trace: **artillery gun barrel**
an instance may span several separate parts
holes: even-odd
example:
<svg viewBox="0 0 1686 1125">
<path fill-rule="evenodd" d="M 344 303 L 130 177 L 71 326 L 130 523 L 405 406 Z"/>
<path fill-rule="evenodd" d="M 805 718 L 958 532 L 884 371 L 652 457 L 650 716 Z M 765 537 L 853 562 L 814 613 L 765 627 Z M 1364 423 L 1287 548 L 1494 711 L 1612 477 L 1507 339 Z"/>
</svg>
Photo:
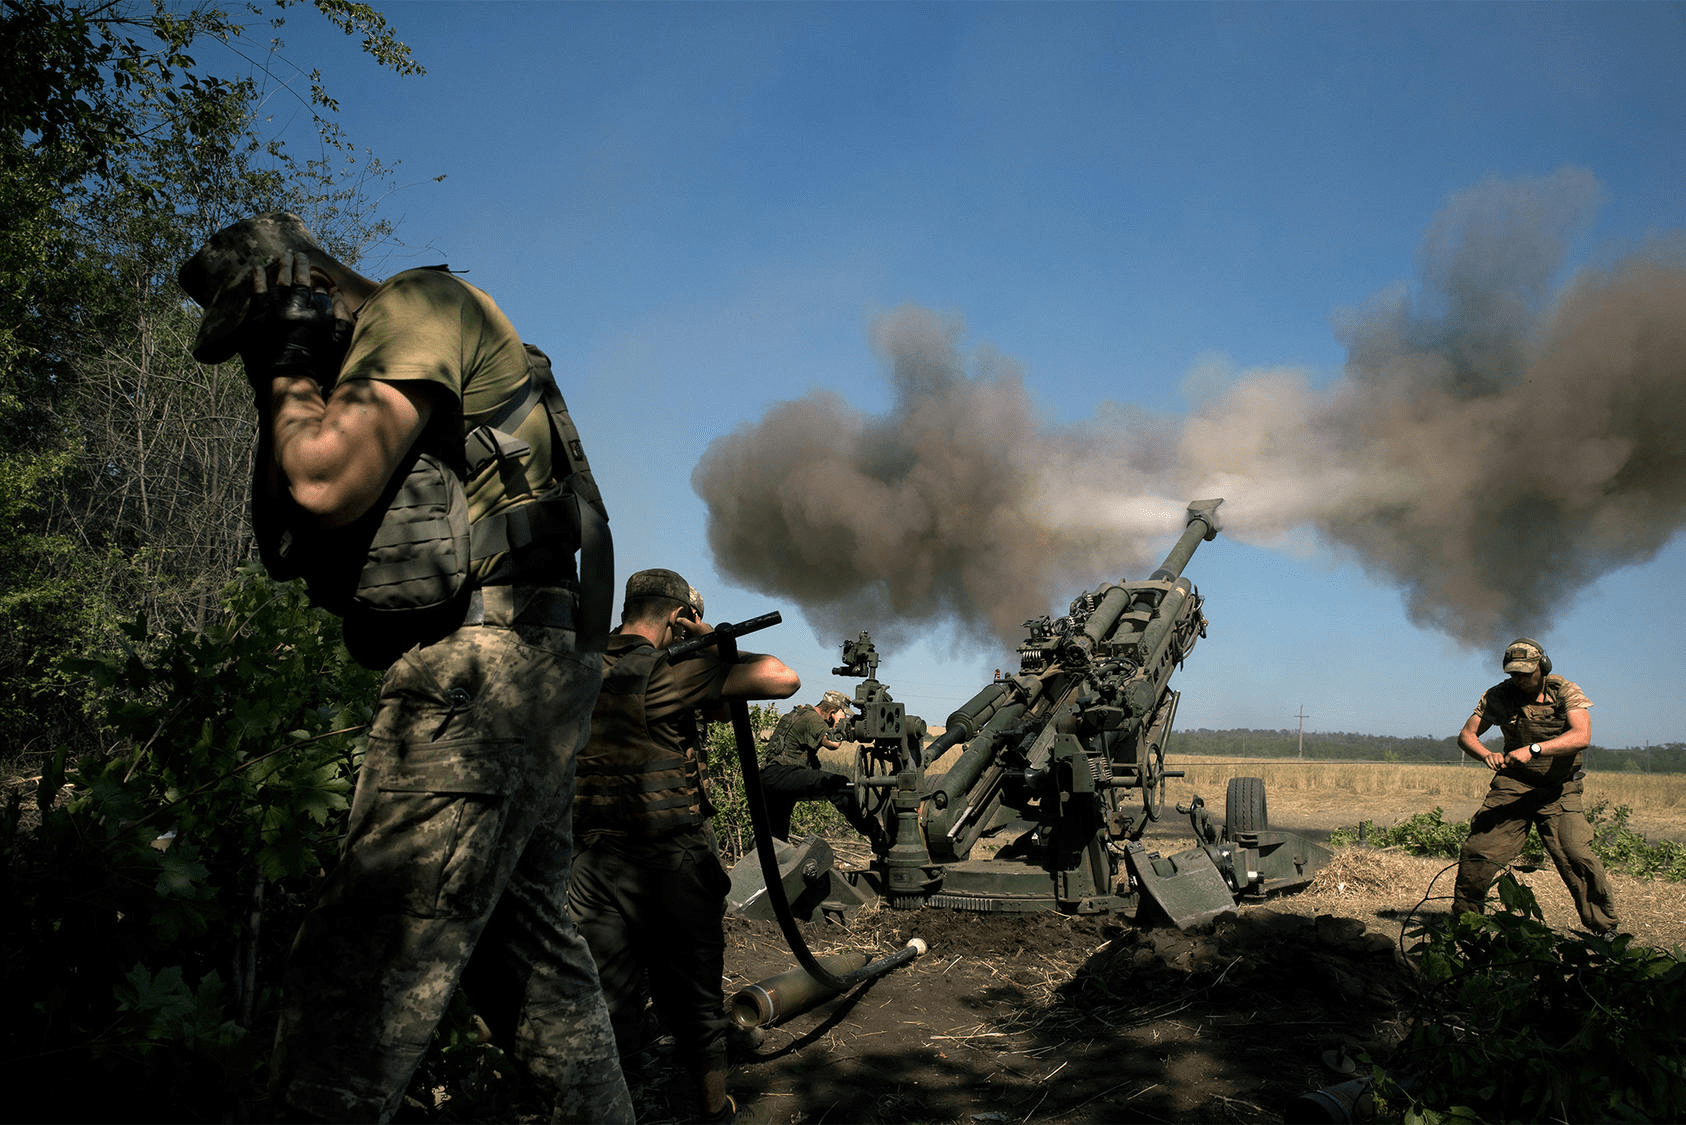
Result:
<svg viewBox="0 0 1686 1125">
<path fill-rule="evenodd" d="M 1192 595 L 1193 587 L 1187 579 L 1178 577 L 1172 584 L 1159 603 L 1158 611 L 1143 630 L 1139 643 L 1139 658 L 1144 666 L 1152 667 L 1158 663 L 1180 620 L 1184 605 Z"/>
<path fill-rule="evenodd" d="M 924 756 L 926 762 L 935 762 L 943 753 L 961 743 L 970 741 L 982 730 L 991 725 L 1000 726 L 995 720 L 1002 710 L 1017 703 L 1031 704 L 1040 696 L 1044 685 L 1040 677 L 1026 673 L 989 684 L 964 705 L 947 716 L 944 733 L 931 743 Z"/>
<path fill-rule="evenodd" d="M 1061 644 L 1060 658 L 1072 667 L 1083 667 L 1117 628 L 1120 621 L 1135 605 L 1140 588 L 1121 584 L 1108 587 L 1080 631 Z M 1216 511 L 1222 499 L 1194 501 L 1186 509 L 1187 522 L 1184 532 L 1160 566 L 1150 577 L 1150 581 L 1167 581 L 1177 579 L 1201 542 L 1214 539 L 1218 531 Z"/>
<path fill-rule="evenodd" d="M 933 741 L 928 750 L 925 760 L 934 762 L 946 751 L 961 742 L 969 741 L 1000 705 L 1006 694 L 1007 686 L 1005 682 L 997 682 L 988 685 L 964 705 L 947 716 L 945 733 Z"/>
<path fill-rule="evenodd" d="M 1149 577 L 1153 580 L 1169 580 L 1177 578 L 1202 541 L 1209 541 L 1215 538 L 1219 530 L 1216 510 L 1223 500 L 1219 498 L 1191 502 L 1187 509 L 1187 524 L 1184 532 L 1158 569 Z"/>
</svg>

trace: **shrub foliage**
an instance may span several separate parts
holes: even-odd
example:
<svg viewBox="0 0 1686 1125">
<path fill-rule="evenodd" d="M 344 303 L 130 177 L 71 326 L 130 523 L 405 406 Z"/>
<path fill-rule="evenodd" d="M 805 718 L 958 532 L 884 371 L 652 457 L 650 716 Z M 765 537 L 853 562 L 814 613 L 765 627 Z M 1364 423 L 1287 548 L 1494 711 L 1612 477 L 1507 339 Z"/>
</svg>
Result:
<svg viewBox="0 0 1686 1125">
<path fill-rule="evenodd" d="M 1686 1026 L 1677 1017 L 1686 1001 L 1686 965 L 1678 955 L 1636 945 L 1628 934 L 1605 937 L 1556 932 L 1546 925 L 1533 893 L 1507 873 L 1497 881 L 1499 909 L 1487 915 L 1470 913 L 1414 931 L 1423 988 L 1403 1043 L 1374 1075 L 1388 1117 L 1415 1125 L 1455 1121 L 1677 1121 L 1686 1102 Z"/>
<path fill-rule="evenodd" d="M 1585 813 L 1593 829 L 1593 849 L 1607 869 L 1644 878 L 1660 878 L 1677 882 L 1686 881 L 1686 846 L 1674 841 L 1652 842 L 1629 826 L 1633 808 L 1625 805 L 1612 807 L 1607 800 L 1594 802 Z M 1381 829 L 1369 820 L 1356 827 L 1339 829 L 1330 835 L 1330 843 L 1338 846 L 1365 842 L 1380 847 L 1397 847 L 1414 854 L 1456 859 L 1469 831 L 1469 822 L 1445 822 L 1440 806 Z M 1546 854 L 1536 829 L 1530 828 L 1521 858 L 1526 863 L 1537 865 L 1546 862 Z"/>
<path fill-rule="evenodd" d="M 177 626 L 152 635 L 140 619 L 122 626 L 127 648 L 102 658 L 66 662 L 95 685 L 107 748 L 69 760 L 61 747 L 37 787 L 34 831 L 17 831 L 24 811 L 14 791 L 0 837 L 0 878 L 8 908 L 0 925 L 0 954 L 10 1012 L 3 1031 L 6 1064 L 31 1077 L 11 1090 L 79 1091 L 69 1102 L 46 1101 L 24 1116 L 44 1120 L 66 1111 L 88 1120 L 195 1120 L 225 1118 L 262 1086 L 272 1027 L 272 1000 L 283 957 L 318 874 L 334 854 L 375 696 L 377 677 L 349 661 L 333 619 L 307 606 L 301 587 L 277 585 L 249 569 L 225 590 L 222 616 L 201 633 Z"/>
</svg>

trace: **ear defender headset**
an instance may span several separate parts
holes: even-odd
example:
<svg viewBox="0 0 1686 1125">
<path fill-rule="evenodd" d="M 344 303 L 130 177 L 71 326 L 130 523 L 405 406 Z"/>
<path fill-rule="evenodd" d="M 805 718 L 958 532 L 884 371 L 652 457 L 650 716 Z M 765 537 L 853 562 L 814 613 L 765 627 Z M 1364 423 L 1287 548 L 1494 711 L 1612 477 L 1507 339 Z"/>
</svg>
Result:
<svg viewBox="0 0 1686 1125">
<path fill-rule="evenodd" d="M 1552 662 L 1546 651 L 1539 642 L 1529 637 L 1518 637 L 1506 646 L 1506 650 L 1519 644 L 1527 644 L 1532 646 L 1540 653 L 1540 669 L 1543 675 L 1549 675 L 1552 670 Z"/>
</svg>

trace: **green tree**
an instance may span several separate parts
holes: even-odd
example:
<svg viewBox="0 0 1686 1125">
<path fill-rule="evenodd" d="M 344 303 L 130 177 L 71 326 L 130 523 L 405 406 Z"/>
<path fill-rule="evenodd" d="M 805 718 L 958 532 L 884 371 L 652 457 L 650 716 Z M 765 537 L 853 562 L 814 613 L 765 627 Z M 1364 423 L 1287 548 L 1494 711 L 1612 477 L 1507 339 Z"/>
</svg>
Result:
<svg viewBox="0 0 1686 1125">
<path fill-rule="evenodd" d="M 219 586 L 249 550 L 245 496 L 254 418 L 239 367 L 201 368 L 185 354 L 198 318 L 173 281 L 176 268 L 210 232 L 243 215 L 284 206 L 306 215 L 335 252 L 349 261 L 391 230 L 373 216 L 372 193 L 387 175 L 378 162 L 354 151 L 333 122 L 334 103 L 313 71 L 298 91 L 271 89 L 281 40 L 253 41 L 230 13 L 207 3 L 176 9 L 143 0 L 0 0 L 0 41 L 10 61 L 0 130 L 0 509 L 9 531 L 0 559 L 0 722 L 11 737 L 0 758 L 44 750 L 81 730 L 79 700 L 58 668 L 59 657 L 109 644 L 114 621 L 140 606 L 154 622 L 204 625 L 214 613 Z M 421 71 L 375 10 L 340 0 L 316 0 L 315 7 L 348 34 L 359 35 L 376 62 L 407 74 Z M 276 93 L 296 96 L 311 112 L 321 157 L 298 162 L 279 138 L 260 137 L 256 105 Z M 270 36 L 282 25 L 283 2 L 267 18 L 255 4 L 241 10 Z M 224 60 L 223 68 L 202 64 L 195 54 Z"/>
<path fill-rule="evenodd" d="M 245 214 L 282 207 L 301 213 L 344 261 L 391 232 L 373 211 L 386 170 L 348 144 L 331 118 L 336 107 L 313 72 L 295 90 L 274 80 L 285 1 L 237 8 L 264 42 L 221 7 L 131 0 L 0 0 L 0 39 L 9 67 L 0 124 L 0 513 L 11 521 L 0 562 L 0 720 L 12 741 L 0 753 L 14 763 L 27 745 L 43 776 L 28 818 L 15 788 L 0 820 L 0 977 L 9 1002 L 0 1051 L 16 1117 L 41 1120 L 250 1120 L 272 1037 L 271 1002 L 286 945 L 338 838 L 374 692 L 374 676 L 349 661 L 332 620 L 306 606 L 301 588 L 278 586 L 249 569 L 225 585 L 249 551 L 246 506 L 255 413 L 239 366 L 201 367 L 186 355 L 199 318 L 175 285 L 176 268 L 212 231 Z M 421 72 L 372 8 L 339 0 L 314 0 L 313 7 L 399 73 Z M 296 96 L 314 121 L 313 159 L 297 161 L 280 138 L 264 136 L 256 107 L 271 96 Z"/>
</svg>

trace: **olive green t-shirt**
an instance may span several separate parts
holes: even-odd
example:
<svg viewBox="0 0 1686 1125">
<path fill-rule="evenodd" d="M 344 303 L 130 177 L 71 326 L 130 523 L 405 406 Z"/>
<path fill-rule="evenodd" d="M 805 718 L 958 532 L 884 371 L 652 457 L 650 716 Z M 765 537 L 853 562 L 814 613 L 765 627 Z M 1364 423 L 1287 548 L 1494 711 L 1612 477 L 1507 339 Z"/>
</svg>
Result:
<svg viewBox="0 0 1686 1125">
<path fill-rule="evenodd" d="M 415 268 L 398 274 L 384 282 L 362 305 L 340 378 L 431 383 L 447 395 L 451 410 L 438 403 L 434 419 L 444 429 L 442 440 L 460 450 L 465 431 L 527 389 L 528 362 L 523 343 L 510 321 L 487 294 L 445 271 Z M 507 472 L 501 464 L 466 481 L 470 520 L 528 503 L 540 495 L 554 492 L 549 414 L 542 408 L 531 411 L 511 435 L 528 448 L 512 454 L 519 471 Z M 473 576 L 481 584 L 493 576 L 503 559 L 496 556 L 476 561 Z M 573 577 L 570 558 L 565 577 Z"/>
<path fill-rule="evenodd" d="M 819 768 L 818 752 L 831 729 L 831 723 L 812 706 L 800 705 L 781 719 L 769 741 L 763 760 L 770 765 L 786 765 Z"/>
</svg>

